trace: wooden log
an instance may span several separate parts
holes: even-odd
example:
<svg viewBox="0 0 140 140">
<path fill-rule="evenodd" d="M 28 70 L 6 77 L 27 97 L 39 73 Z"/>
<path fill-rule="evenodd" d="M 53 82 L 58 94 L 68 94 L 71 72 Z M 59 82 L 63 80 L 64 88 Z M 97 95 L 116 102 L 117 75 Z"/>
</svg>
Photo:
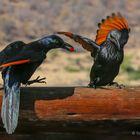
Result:
<svg viewBox="0 0 140 140">
<path fill-rule="evenodd" d="M 26 133 L 40 133 L 44 134 L 50 132 L 65 132 L 78 133 L 107 134 L 121 134 L 126 135 L 140 134 L 140 87 L 127 87 L 122 89 L 112 88 L 107 88 L 109 87 L 96 89 L 81 87 L 27 87 L 25 88 L 21 88 L 21 101 L 20 108 L 19 123 L 15 133 L 23 134 Z M 0 121 L 0 134 L 4 134 L 5 131 L 2 126 L 4 125 Z M 0 107 L 1 109 L 2 97 L 3 91 L 1 91 L 0 96 Z"/>
<path fill-rule="evenodd" d="M 71 133 L 49 133 L 47 134 L 25 134 L 27 135 L 23 134 L 21 136 L 21 134 L 5 135 L 0 135 L 0 140 L 140 140 L 140 136 L 135 135 L 123 136 L 105 135 L 100 135 L 98 136 L 93 134 L 89 134 L 77 133 L 79 134 Z"/>
</svg>

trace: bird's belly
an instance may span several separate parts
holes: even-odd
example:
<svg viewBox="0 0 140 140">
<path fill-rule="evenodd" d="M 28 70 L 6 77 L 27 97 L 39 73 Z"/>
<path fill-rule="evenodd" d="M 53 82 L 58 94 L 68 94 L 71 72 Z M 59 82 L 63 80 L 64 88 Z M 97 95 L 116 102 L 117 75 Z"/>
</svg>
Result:
<svg viewBox="0 0 140 140">
<path fill-rule="evenodd" d="M 119 67 L 111 67 L 113 68 L 109 67 L 111 68 L 105 67 L 102 69 L 101 70 L 99 73 L 99 76 L 97 73 L 96 78 L 99 77 L 99 81 L 95 84 L 98 86 L 104 86 L 112 82 L 113 82 L 113 81 L 117 75 L 119 71 Z"/>
<path fill-rule="evenodd" d="M 96 84 L 96 86 L 104 86 L 112 82 L 113 82 L 113 81 L 115 77 L 116 76 L 103 75 L 102 76 L 101 74 L 100 79 Z"/>
<path fill-rule="evenodd" d="M 33 74 L 37 68 L 40 64 L 41 63 L 30 63 L 28 64 L 18 65 L 17 64 L 16 69 L 20 76 L 20 79 L 21 83 L 26 84 Z"/>
</svg>

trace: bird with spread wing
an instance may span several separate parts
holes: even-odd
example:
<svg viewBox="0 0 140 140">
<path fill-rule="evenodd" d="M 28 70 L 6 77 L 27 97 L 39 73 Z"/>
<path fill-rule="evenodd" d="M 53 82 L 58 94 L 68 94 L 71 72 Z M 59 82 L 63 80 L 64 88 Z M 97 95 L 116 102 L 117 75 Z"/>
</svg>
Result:
<svg viewBox="0 0 140 140">
<path fill-rule="evenodd" d="M 107 18 L 102 20 L 98 25 L 99 29 L 98 27 L 96 38 L 95 41 L 92 40 L 88 38 L 69 32 L 57 32 L 58 34 L 62 34 L 67 36 L 74 40 L 75 41 L 81 44 L 83 48 L 90 52 L 94 60 L 94 63 L 91 69 L 90 76 L 90 81 L 89 86 L 92 87 L 96 88 L 96 86 L 100 86 L 111 85 L 115 83 L 114 80 L 117 75 L 118 75 L 121 63 L 122 63 L 124 56 L 124 45 L 127 43 L 129 36 L 130 29 L 126 20 L 120 13 L 114 14 L 114 12 L 111 16 L 107 16 Z M 117 83 L 115 85 L 119 86 Z"/>
</svg>

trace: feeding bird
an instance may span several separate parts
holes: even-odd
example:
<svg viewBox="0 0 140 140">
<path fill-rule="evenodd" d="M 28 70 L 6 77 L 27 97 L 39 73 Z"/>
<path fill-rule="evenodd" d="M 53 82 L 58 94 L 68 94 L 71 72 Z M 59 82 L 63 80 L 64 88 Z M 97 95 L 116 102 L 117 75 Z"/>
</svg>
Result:
<svg viewBox="0 0 140 140">
<path fill-rule="evenodd" d="M 62 34 L 67 36 L 74 40 L 75 41 L 81 44 L 83 48 L 90 52 L 91 52 L 91 56 L 93 57 L 94 63 L 91 69 L 90 74 L 90 80 L 89 87 L 93 87 L 95 88 L 98 86 L 113 85 L 115 84 L 120 87 L 118 83 L 114 82 L 115 77 L 118 75 L 121 63 L 123 62 L 124 54 L 124 47 L 128 40 L 129 36 L 130 29 L 126 20 L 120 13 L 115 14 L 114 12 L 111 16 L 107 16 L 107 18 L 102 20 L 101 23 L 98 24 L 98 28 L 96 37 L 95 41 L 92 40 L 88 38 L 84 37 L 80 35 L 74 34 L 70 32 L 57 32 L 58 34 Z"/>
<path fill-rule="evenodd" d="M 74 51 L 74 48 L 69 44 L 63 41 L 59 36 L 55 35 L 51 35 L 40 39 L 36 41 L 31 42 L 27 44 L 21 41 L 16 41 L 10 44 L 0 52 L 0 67 L 2 71 L 2 76 L 4 83 L 4 93 L 3 98 L 1 115 L 2 121 L 6 130 L 8 134 L 12 134 L 15 130 L 17 126 L 18 122 L 19 109 L 20 99 L 20 87 L 21 83 L 24 84 L 29 84 L 29 85 L 36 82 L 41 83 L 45 83 L 45 78 L 41 78 L 37 77 L 37 79 L 29 81 L 29 80 L 33 74 L 36 70 L 41 64 L 46 57 L 46 54 L 52 49 L 60 48 L 65 49 L 69 51 Z"/>
</svg>

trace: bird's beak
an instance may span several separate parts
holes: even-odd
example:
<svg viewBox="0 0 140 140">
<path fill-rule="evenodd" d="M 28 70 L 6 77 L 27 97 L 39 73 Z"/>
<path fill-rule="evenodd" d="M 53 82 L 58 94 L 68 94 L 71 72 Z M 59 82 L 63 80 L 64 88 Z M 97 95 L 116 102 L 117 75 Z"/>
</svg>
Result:
<svg viewBox="0 0 140 140">
<path fill-rule="evenodd" d="M 69 44 L 66 42 L 64 42 L 63 48 L 71 52 L 75 51 L 74 47 Z"/>
</svg>

